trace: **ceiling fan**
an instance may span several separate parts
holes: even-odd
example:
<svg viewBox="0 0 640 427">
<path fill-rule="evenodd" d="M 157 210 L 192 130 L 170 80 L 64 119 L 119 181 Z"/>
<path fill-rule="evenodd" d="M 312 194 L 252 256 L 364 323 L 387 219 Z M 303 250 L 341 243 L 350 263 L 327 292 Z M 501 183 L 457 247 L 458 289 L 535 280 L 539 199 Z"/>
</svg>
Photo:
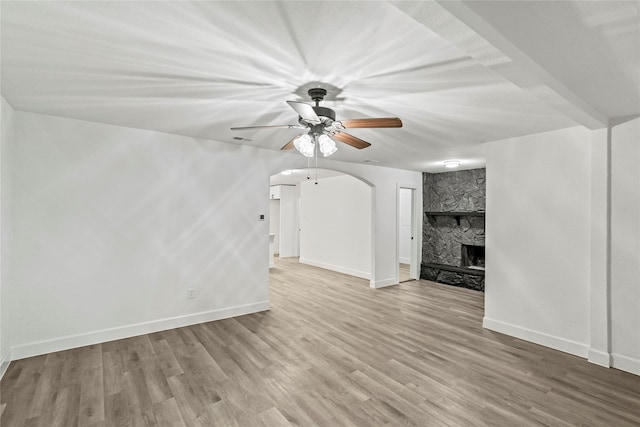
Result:
<svg viewBox="0 0 640 427">
<path fill-rule="evenodd" d="M 355 119 L 336 121 L 335 111 L 329 108 L 318 106 L 328 92 L 322 88 L 313 88 L 308 90 L 308 94 L 315 103 L 315 107 L 304 102 L 292 101 L 287 101 L 288 105 L 299 114 L 298 125 L 279 125 L 236 127 L 232 127 L 231 130 L 265 129 L 269 128 L 278 129 L 299 129 L 308 131 L 295 137 L 282 147 L 281 150 L 288 150 L 295 147 L 300 153 L 307 157 L 317 157 L 318 148 L 326 158 L 337 151 L 334 139 L 358 149 L 368 148 L 371 144 L 344 131 L 345 129 L 360 128 L 397 128 L 402 127 L 402 121 L 398 118 L 373 118 Z"/>
</svg>

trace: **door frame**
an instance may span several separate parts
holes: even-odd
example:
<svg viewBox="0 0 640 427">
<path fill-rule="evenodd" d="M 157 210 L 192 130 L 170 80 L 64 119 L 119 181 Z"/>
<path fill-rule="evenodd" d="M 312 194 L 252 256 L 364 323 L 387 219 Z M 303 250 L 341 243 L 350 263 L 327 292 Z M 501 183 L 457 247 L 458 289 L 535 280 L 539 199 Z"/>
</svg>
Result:
<svg viewBox="0 0 640 427">
<path fill-rule="evenodd" d="M 420 249 L 421 236 L 418 235 L 421 228 L 417 227 L 422 218 L 422 211 L 421 206 L 417 206 L 417 199 L 416 195 L 418 190 L 414 185 L 408 185 L 397 182 L 396 191 L 396 282 L 399 283 L 400 277 L 399 264 L 400 252 L 399 248 L 400 244 L 400 207 L 401 189 L 411 190 L 411 235 L 412 237 L 410 251 L 410 257 L 411 261 L 409 274 L 411 279 L 419 279 L 420 270 L 419 247 Z"/>
</svg>

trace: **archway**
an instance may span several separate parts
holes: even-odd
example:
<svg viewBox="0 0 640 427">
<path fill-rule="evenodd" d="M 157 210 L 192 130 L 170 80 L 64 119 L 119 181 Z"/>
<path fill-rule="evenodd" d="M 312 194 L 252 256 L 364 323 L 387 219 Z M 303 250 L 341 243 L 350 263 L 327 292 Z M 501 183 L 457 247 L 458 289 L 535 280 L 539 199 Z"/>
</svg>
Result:
<svg viewBox="0 0 640 427">
<path fill-rule="evenodd" d="M 271 176 L 269 228 L 275 257 L 298 257 L 300 263 L 307 264 L 370 280 L 374 277 L 374 266 L 373 185 L 348 173 L 329 169 L 311 169 L 291 169 Z"/>
</svg>

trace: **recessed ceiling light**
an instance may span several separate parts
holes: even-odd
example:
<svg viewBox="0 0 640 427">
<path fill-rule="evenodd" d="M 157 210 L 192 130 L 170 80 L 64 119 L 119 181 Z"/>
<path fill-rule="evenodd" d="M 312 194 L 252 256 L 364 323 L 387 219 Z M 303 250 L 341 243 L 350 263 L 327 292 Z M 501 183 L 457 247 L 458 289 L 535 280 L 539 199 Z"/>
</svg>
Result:
<svg viewBox="0 0 640 427">
<path fill-rule="evenodd" d="M 446 160 L 448 161 L 444 161 L 444 167 L 447 168 L 455 168 L 460 166 L 460 160 Z"/>
</svg>

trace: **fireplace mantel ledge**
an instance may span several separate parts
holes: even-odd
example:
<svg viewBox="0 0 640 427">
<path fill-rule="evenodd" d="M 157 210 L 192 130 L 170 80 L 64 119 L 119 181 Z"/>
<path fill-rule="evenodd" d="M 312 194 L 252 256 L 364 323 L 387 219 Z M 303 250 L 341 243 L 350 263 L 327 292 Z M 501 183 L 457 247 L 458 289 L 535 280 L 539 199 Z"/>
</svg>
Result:
<svg viewBox="0 0 640 427">
<path fill-rule="evenodd" d="M 455 218 L 458 225 L 460 225 L 460 217 L 480 217 L 485 218 L 485 211 L 425 211 L 425 215 L 434 217 L 439 216 L 451 216 Z"/>
</svg>

